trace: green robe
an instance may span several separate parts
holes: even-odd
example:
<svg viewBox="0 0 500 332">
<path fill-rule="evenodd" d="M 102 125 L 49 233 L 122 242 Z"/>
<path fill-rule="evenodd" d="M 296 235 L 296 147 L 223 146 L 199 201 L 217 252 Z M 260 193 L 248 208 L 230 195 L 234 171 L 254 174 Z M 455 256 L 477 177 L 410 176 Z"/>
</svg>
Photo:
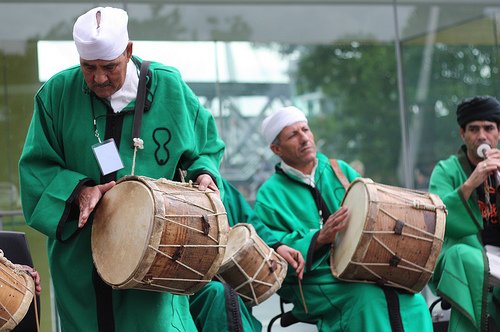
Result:
<svg viewBox="0 0 500 332">
<path fill-rule="evenodd" d="M 241 326 L 245 332 L 258 331 L 262 331 L 262 325 L 252 314 L 251 308 L 247 308 L 241 298 L 234 293 L 238 297 L 227 300 L 228 292 L 220 282 L 216 281 L 212 281 L 199 291 L 190 297 L 190 310 L 199 331 L 211 332 L 212 331 L 222 332 L 227 331 L 239 331 L 236 322 L 230 317 L 237 314 L 241 319 Z M 234 226 L 238 223 L 248 223 L 253 225 L 258 235 L 267 245 L 271 246 L 277 243 L 278 241 L 271 231 L 262 222 L 256 215 L 241 193 L 225 179 L 221 179 L 225 195 L 223 201 L 227 214 L 229 225 Z M 230 303 L 234 301 L 239 303 Z"/>
<path fill-rule="evenodd" d="M 56 74 L 41 87 L 35 97 L 35 109 L 19 165 L 22 204 L 24 215 L 28 224 L 48 237 L 47 245 L 51 275 L 53 280 L 55 297 L 63 331 L 98 331 L 96 301 L 92 279 L 91 233 L 92 217 L 82 229 L 77 229 L 79 210 L 74 203 L 75 196 L 83 184 L 91 185 L 132 174 L 133 152 L 131 134 L 135 101 L 131 102 L 120 114 L 114 114 L 107 99 L 98 98 L 87 86 L 79 66 L 75 66 Z M 140 137 L 144 140 L 144 149 L 137 151 L 134 175 L 156 178 L 173 179 L 178 167 L 187 170 L 187 179 L 195 179 L 200 172 L 208 171 L 220 180 L 218 169 L 225 145 L 219 137 L 212 115 L 200 105 L 199 100 L 184 82 L 176 69 L 152 62 L 150 67 L 151 75 L 148 80 L 148 102 L 143 117 Z M 195 327 L 189 312 L 188 297 L 142 290 L 112 290 L 112 308 L 117 331 L 192 331 Z M 115 138 L 124 167 L 116 173 L 103 178 L 91 147 L 98 142 L 94 132 L 94 118 L 101 139 Z"/>
<path fill-rule="evenodd" d="M 284 174 L 278 166 L 277 172 L 259 188 L 255 204 L 255 212 L 282 242 L 300 251 L 306 260 L 306 270 L 301 284 L 308 313 L 305 309 L 298 281 L 291 270 L 279 292 L 280 296 L 294 304 L 293 312 L 296 317 L 305 321 L 316 322 L 319 331 L 391 331 L 387 305 L 383 290 L 374 284 L 346 282 L 334 278 L 329 264 L 330 246 L 326 245 L 313 254 L 313 249 L 320 226 L 320 216 L 313 196 L 307 185 L 298 178 Z M 422 294 L 412 294 L 396 291 L 400 303 L 402 323 L 405 331 L 432 331 L 432 324 L 430 315 Z M 332 169 L 327 157 L 318 153 L 318 164 L 315 175 L 315 183 L 332 214 L 339 208 L 346 191 Z M 360 175 L 347 164 L 339 159 L 340 168 L 350 182 Z"/>
<path fill-rule="evenodd" d="M 475 189 L 466 202 L 460 188 L 473 171 L 466 156 L 466 149 L 463 145 L 459 152 L 445 160 L 438 162 L 433 171 L 430 180 L 429 191 L 438 195 L 446 206 L 448 211 L 444 242 L 437 265 L 429 285 L 432 291 L 452 304 L 449 327 L 450 331 L 487 331 L 486 322 L 489 304 L 491 315 L 496 316 L 498 310 L 491 299 L 492 293 L 488 293 L 489 271 L 489 266 L 486 254 L 480 238 L 480 233 L 483 228 L 483 219 L 479 208 L 477 193 Z M 500 291 L 495 286 L 494 295 Z"/>
</svg>

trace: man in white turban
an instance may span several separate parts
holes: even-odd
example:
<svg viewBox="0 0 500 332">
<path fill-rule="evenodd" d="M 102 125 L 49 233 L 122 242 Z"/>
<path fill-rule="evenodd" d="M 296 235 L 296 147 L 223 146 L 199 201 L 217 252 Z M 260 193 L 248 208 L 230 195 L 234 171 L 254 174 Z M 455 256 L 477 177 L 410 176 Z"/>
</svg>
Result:
<svg viewBox="0 0 500 332">
<path fill-rule="evenodd" d="M 282 159 L 276 166 L 276 171 L 259 189 L 255 203 L 255 211 L 260 218 L 273 232 L 278 240 L 300 251 L 306 260 L 306 266 L 301 283 L 293 274 L 289 273 L 279 291 L 281 297 L 294 304 L 292 312 L 299 320 L 316 323 L 319 331 L 404 331 L 429 332 L 433 330 L 431 318 L 424 299 L 421 294 L 410 294 L 404 291 L 380 287 L 373 284 L 347 282 L 337 279 L 333 276 L 329 262 L 333 242 L 338 231 L 346 226 L 345 221 L 349 212 L 346 206 L 340 206 L 346 190 L 346 185 L 360 175 L 343 160 L 330 160 L 324 155 L 316 151 L 314 136 L 309 127 L 305 114 L 295 107 L 286 107 L 280 109 L 265 119 L 262 126 L 263 134 L 273 152 Z"/>
<path fill-rule="evenodd" d="M 35 110 L 19 165 L 22 205 L 27 224 L 48 236 L 48 254 L 56 301 L 63 331 L 190 331 L 197 330 L 189 311 L 188 297 L 159 292 L 132 290 L 114 290 L 102 281 L 93 264 L 91 248 L 91 233 L 94 210 L 104 193 L 115 186 L 115 181 L 131 174 L 157 179 L 178 180 L 179 169 L 186 173 L 186 179 L 199 183 L 199 189 L 204 191 L 208 187 L 218 192 L 217 183 L 221 179 L 218 169 L 225 145 L 218 135 L 213 117 L 200 103 L 198 98 L 183 81 L 177 69 L 152 61 L 147 70 L 141 69 L 144 60 L 132 55 L 132 44 L 127 32 L 128 14 L 120 8 L 97 7 L 80 16 L 74 25 L 73 36 L 80 58 L 80 64 L 57 73 L 42 86 L 35 97 Z M 136 119 L 140 130 L 132 132 Z M 110 153 L 98 153 L 103 146 Z M 139 100 L 138 90 L 146 92 Z"/>
</svg>

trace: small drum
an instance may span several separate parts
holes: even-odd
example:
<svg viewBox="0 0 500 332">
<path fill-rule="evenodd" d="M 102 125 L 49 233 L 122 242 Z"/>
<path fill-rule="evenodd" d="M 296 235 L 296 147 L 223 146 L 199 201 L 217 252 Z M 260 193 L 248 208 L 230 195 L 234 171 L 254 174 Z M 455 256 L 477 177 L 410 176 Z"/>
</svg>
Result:
<svg viewBox="0 0 500 332">
<path fill-rule="evenodd" d="M 218 270 L 224 257 L 229 227 L 225 209 L 218 195 L 209 189 L 199 192 L 197 185 L 170 181 L 162 178 L 157 180 L 136 176 L 125 176 L 103 196 L 96 211 L 92 228 L 91 244 L 94 263 L 101 278 L 115 289 L 140 289 L 186 295 L 193 294 L 211 280 Z"/>
<path fill-rule="evenodd" d="M 29 272 L 20 265 L 14 264 L 4 257 L 3 251 L 0 249 L 0 331 L 10 331 L 16 327 L 25 316 L 33 300 L 35 292 L 35 283 Z"/>
<path fill-rule="evenodd" d="M 251 224 L 241 223 L 236 225 L 230 230 L 226 253 L 221 267 L 216 276 L 220 281 L 226 283 L 233 288 L 242 299 L 247 307 L 251 307 L 259 304 L 266 300 L 280 288 L 283 280 L 286 276 L 288 263 L 259 237 Z"/>
<path fill-rule="evenodd" d="M 369 179 L 358 178 L 350 184 L 341 204 L 349 208 L 346 227 L 338 233 L 330 259 L 332 272 L 335 277 L 342 280 L 375 283 L 405 289 L 414 293 L 420 292 L 428 282 L 433 273 L 442 246 L 445 228 L 446 209 L 440 198 L 434 194 L 378 184 Z"/>
</svg>

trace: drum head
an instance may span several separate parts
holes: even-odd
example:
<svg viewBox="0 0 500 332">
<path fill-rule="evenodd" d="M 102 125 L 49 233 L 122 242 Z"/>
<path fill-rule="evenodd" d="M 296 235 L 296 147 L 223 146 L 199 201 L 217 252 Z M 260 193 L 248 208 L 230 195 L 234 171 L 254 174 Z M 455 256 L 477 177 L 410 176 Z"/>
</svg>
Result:
<svg viewBox="0 0 500 332">
<path fill-rule="evenodd" d="M 227 245 L 225 255 L 222 264 L 223 265 L 229 261 L 233 256 L 240 252 L 241 248 L 248 243 L 251 236 L 251 231 L 247 225 L 239 224 L 233 227 L 232 227 L 229 233 Z"/>
<path fill-rule="evenodd" d="M 368 209 L 368 193 L 364 182 L 363 183 L 362 179 L 353 181 L 345 195 L 341 205 L 348 207 L 348 216 L 346 219 L 347 226 L 337 234 L 333 259 L 336 271 L 339 275 L 343 272 L 349 263 L 351 258 L 356 250 L 358 244 L 363 231 Z"/>
<path fill-rule="evenodd" d="M 92 230 L 92 251 L 96 268 L 103 280 L 112 285 L 120 285 L 131 279 L 145 254 L 151 235 L 155 211 L 154 200 L 150 188 L 140 181 L 125 181 L 118 184 L 105 193 L 99 204 L 94 218 Z"/>
</svg>

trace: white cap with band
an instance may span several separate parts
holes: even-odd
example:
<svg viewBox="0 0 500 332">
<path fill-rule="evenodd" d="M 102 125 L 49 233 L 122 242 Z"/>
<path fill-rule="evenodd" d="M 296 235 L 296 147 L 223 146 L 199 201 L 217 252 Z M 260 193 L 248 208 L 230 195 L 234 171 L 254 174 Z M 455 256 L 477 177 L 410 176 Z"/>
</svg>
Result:
<svg viewBox="0 0 500 332">
<path fill-rule="evenodd" d="M 110 7 L 97 7 L 80 16 L 74 24 L 73 33 L 73 37 L 80 57 L 85 60 L 104 60 L 109 61 L 118 58 L 125 50 L 128 44 L 129 40 L 127 28 L 128 20 L 128 15 L 124 10 Z M 100 13 L 100 20 L 98 20 L 98 13 Z"/>
<path fill-rule="evenodd" d="M 264 137 L 269 145 L 273 144 L 272 143 L 281 132 L 284 128 L 298 122 L 303 122 L 307 123 L 308 121 L 304 113 L 297 108 L 293 106 L 289 106 L 280 109 L 265 119 L 262 124 L 262 132 Z"/>
</svg>

